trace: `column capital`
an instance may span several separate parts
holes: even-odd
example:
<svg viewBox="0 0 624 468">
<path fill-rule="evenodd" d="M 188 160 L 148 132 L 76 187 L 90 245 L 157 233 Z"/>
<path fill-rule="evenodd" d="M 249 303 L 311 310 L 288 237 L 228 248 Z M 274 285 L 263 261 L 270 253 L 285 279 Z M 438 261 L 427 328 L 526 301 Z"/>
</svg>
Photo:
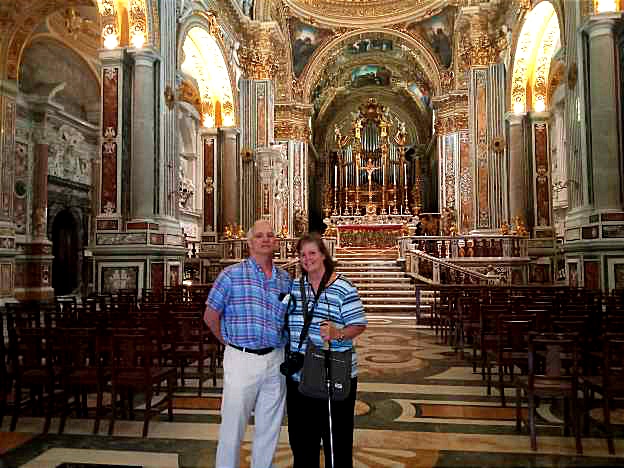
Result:
<svg viewBox="0 0 624 468">
<path fill-rule="evenodd" d="M 550 120 L 552 114 L 549 112 L 529 112 L 527 115 L 528 119 L 532 122 L 545 122 Z"/>
<path fill-rule="evenodd" d="M 240 134 L 240 129 L 236 127 L 221 127 L 219 128 L 218 129 L 218 133 L 225 134 L 223 135 L 227 138 L 234 138 Z"/>
<path fill-rule="evenodd" d="M 116 64 L 123 63 L 127 57 L 126 50 L 127 49 L 117 48 L 115 49 L 100 49 L 99 54 L 99 58 L 101 62 L 103 67 Z"/>
<path fill-rule="evenodd" d="M 520 125 L 524 123 L 527 119 L 527 115 L 529 115 L 525 112 L 520 113 L 510 112 L 506 112 L 504 117 L 505 117 L 506 122 L 507 121 L 512 125 Z"/>
<path fill-rule="evenodd" d="M 200 127 L 199 132 L 201 138 L 204 139 L 212 137 L 216 137 L 218 134 L 218 129 L 214 128 Z"/>
<path fill-rule="evenodd" d="M 588 34 L 590 38 L 603 35 L 613 35 L 616 29 L 622 22 L 624 15 L 622 12 L 614 12 L 610 13 L 603 13 L 589 16 L 581 29 Z"/>
<path fill-rule="evenodd" d="M 140 66 L 152 66 L 153 64 L 161 59 L 160 55 L 154 49 L 148 48 L 144 48 L 136 49 L 138 48 L 127 49 L 128 54 L 134 58 L 135 65 Z"/>
<path fill-rule="evenodd" d="M 249 24 L 244 33 L 245 39 L 245 45 L 239 49 L 239 58 L 246 78 L 252 80 L 272 80 L 277 72 L 279 59 L 274 52 L 280 48 L 276 46 L 279 42 L 279 33 L 277 29 L 276 23 L 270 22 L 265 23 L 253 21 Z"/>
</svg>

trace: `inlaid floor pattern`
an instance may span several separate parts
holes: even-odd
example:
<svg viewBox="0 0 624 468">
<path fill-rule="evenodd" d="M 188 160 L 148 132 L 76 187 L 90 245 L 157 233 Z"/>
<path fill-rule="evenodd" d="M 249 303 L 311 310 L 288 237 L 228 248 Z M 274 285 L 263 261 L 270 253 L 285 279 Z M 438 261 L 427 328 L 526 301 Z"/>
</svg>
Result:
<svg viewBox="0 0 624 468">
<path fill-rule="evenodd" d="M 459 357 L 448 346 L 442 345 L 429 328 L 417 324 L 413 314 L 384 312 L 377 314 L 369 311 L 370 328 L 356 341 L 361 365 L 355 419 L 355 468 L 406 467 L 535 467 L 624 466 L 623 426 L 618 426 L 615 458 L 608 455 L 606 441 L 597 429 L 583 439 L 584 456 L 576 456 L 573 438 L 561 436 L 559 405 L 542 404 L 538 413 L 538 453 L 531 452 L 527 432 L 518 435 L 515 430 L 515 393 L 508 389 L 509 407 L 502 408 L 497 390 L 489 397 L 479 374 L 473 374 L 471 363 Z M 209 380 L 204 383 L 205 393 L 197 397 L 197 380 L 187 380 L 184 388 L 178 387 L 174 408 L 174 422 L 167 422 L 165 413 L 160 420 L 152 420 L 148 439 L 141 439 L 142 402 L 136 401 L 136 421 L 117 421 L 114 437 L 107 436 L 108 423 L 104 421 L 97 436 L 91 435 L 93 420 L 70 418 L 64 435 L 55 435 L 59 419 L 54 419 L 50 434 L 40 435 L 43 419 L 27 416 L 20 419 L 16 433 L 8 433 L 9 418 L 5 417 L 0 434 L 0 456 L 4 467 L 56 467 L 64 463 L 93 463 L 153 467 L 198 467 L 213 468 L 218 437 L 221 379 L 214 388 Z M 292 467 L 285 417 L 275 461 L 275 467 Z M 242 451 L 242 468 L 248 468 L 253 430 L 251 424 Z M 615 411 L 613 417 L 617 423 L 624 423 L 622 411 Z M 592 411 L 592 417 L 600 418 L 600 411 Z"/>
</svg>

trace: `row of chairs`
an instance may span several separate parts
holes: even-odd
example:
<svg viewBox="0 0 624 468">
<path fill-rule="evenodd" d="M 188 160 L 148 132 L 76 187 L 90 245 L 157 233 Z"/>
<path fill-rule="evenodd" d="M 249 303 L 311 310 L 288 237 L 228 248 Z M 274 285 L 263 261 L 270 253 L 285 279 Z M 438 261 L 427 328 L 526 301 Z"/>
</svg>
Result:
<svg viewBox="0 0 624 468">
<path fill-rule="evenodd" d="M 614 395 L 622 396 L 624 378 L 624 349 L 621 345 L 624 334 L 624 315 L 613 295 L 606 297 L 595 291 L 548 288 L 526 288 L 515 290 L 508 288 L 463 288 L 439 290 L 435 306 L 433 327 L 444 341 L 453 345 L 458 352 L 463 352 L 464 343 L 472 344 L 473 372 L 480 362 L 482 378 L 487 380 L 488 394 L 491 394 L 493 365 L 498 369 L 498 388 L 502 402 L 505 406 L 505 387 L 516 387 L 517 396 L 517 425 L 519 430 L 521 418 L 520 403 L 522 395 L 526 395 L 529 403 L 528 422 L 532 448 L 536 449 L 535 423 L 535 398 L 562 397 L 566 403 L 564 432 L 572 428 L 576 437 L 577 450 L 582 452 L 578 390 L 584 390 L 585 415 L 592 404 L 592 396 L 596 393 L 602 394 L 605 404 L 604 417 L 610 452 L 614 451 L 612 430 L 607 407 Z M 521 375 L 513 375 L 516 368 Z"/>
<path fill-rule="evenodd" d="M 222 354 L 221 345 L 202 321 L 202 308 L 189 304 L 166 307 L 159 307 L 153 304 L 141 309 L 108 308 L 79 314 L 70 306 L 65 306 L 62 313 L 52 310 L 28 309 L 27 305 L 11 306 L 0 323 L 7 324 L 1 335 L 7 338 L 0 341 L 0 420 L 8 410 L 8 401 L 12 402 L 11 430 L 15 429 L 19 415 L 28 407 L 33 407 L 33 412 L 45 415 L 44 433 L 48 431 L 52 414 L 60 407 L 62 416 L 59 431 L 63 430 L 67 415 L 72 408 L 80 415 L 85 413 L 87 392 L 95 389 L 97 398 L 94 432 L 98 431 L 102 410 L 102 396 L 105 391 L 111 392 L 111 423 L 108 431 L 112 433 L 118 409 L 127 405 L 131 418 L 133 414 L 132 396 L 137 391 L 145 397 L 144 427 L 143 434 L 147 434 L 149 418 L 157 414 L 151 403 L 154 388 L 166 382 L 167 392 L 162 402 L 167 405 L 171 417 L 171 401 L 178 374 L 183 386 L 190 366 L 196 367 L 200 396 L 204 379 L 212 377 L 214 386 Z M 30 389 L 30 398 L 25 399 L 22 394 L 25 389 Z"/>
</svg>

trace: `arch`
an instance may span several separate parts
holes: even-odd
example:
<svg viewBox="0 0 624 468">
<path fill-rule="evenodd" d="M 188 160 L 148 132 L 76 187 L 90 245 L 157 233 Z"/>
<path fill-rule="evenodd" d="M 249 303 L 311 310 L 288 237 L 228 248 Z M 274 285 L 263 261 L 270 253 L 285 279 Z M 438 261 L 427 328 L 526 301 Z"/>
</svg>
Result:
<svg viewBox="0 0 624 468">
<path fill-rule="evenodd" d="M 386 35 L 390 38 L 397 39 L 411 50 L 414 56 L 427 74 L 431 80 L 433 94 L 439 94 L 441 88 L 440 81 L 441 75 L 439 67 L 433 54 L 425 44 L 418 39 L 405 32 L 384 28 L 373 28 L 369 29 L 360 29 L 346 33 L 334 39 L 317 49 L 304 69 L 300 80 L 306 101 L 309 102 L 311 94 L 317 79 L 320 74 L 326 66 L 336 50 L 344 46 L 355 38 L 363 34 L 370 35 Z"/>
<path fill-rule="evenodd" d="M 548 88 L 551 63 L 558 48 L 557 46 L 562 44 L 562 33 L 560 19 L 556 5 L 546 0 L 539 3 L 523 17 L 521 28 L 516 41 L 513 59 L 513 65 L 510 82 L 510 110 L 516 113 L 521 113 L 529 111 L 543 112 L 548 106 Z"/>
<path fill-rule="evenodd" d="M 235 73 L 228 64 L 226 58 L 225 45 L 218 29 L 212 18 L 200 13 L 196 13 L 187 20 L 179 31 L 177 52 L 178 61 L 177 68 L 194 79 L 199 90 L 201 100 L 202 120 L 206 127 L 236 126 L 238 122 L 238 97 L 236 92 Z"/>
<path fill-rule="evenodd" d="M 98 7 L 98 0 L 56 0 L 50 2 L 34 1 L 29 4 L 25 5 L 23 12 L 16 21 L 15 26 L 9 30 L 6 36 L 9 41 L 5 43 L 6 48 L 0 57 L 0 64 L 3 65 L 1 78 L 6 78 L 10 80 L 19 80 L 19 65 L 24 48 L 37 28 L 46 17 L 57 10 L 62 8 L 84 6 L 93 6 Z"/>
</svg>

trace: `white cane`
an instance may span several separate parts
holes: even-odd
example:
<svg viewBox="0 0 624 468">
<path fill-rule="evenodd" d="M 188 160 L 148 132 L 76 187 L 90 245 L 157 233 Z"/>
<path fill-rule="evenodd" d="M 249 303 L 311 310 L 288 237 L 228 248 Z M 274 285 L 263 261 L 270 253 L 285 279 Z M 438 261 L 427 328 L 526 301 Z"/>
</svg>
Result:
<svg viewBox="0 0 624 468">
<path fill-rule="evenodd" d="M 333 391 L 333 387 L 331 379 L 331 371 L 330 348 L 330 341 L 328 340 L 324 345 L 325 360 L 326 376 L 326 381 L 328 400 L 329 429 L 330 456 L 331 464 L 331 468 L 335 468 L 334 461 L 334 444 L 333 439 L 332 416 L 332 406 L 331 402 Z"/>
</svg>

